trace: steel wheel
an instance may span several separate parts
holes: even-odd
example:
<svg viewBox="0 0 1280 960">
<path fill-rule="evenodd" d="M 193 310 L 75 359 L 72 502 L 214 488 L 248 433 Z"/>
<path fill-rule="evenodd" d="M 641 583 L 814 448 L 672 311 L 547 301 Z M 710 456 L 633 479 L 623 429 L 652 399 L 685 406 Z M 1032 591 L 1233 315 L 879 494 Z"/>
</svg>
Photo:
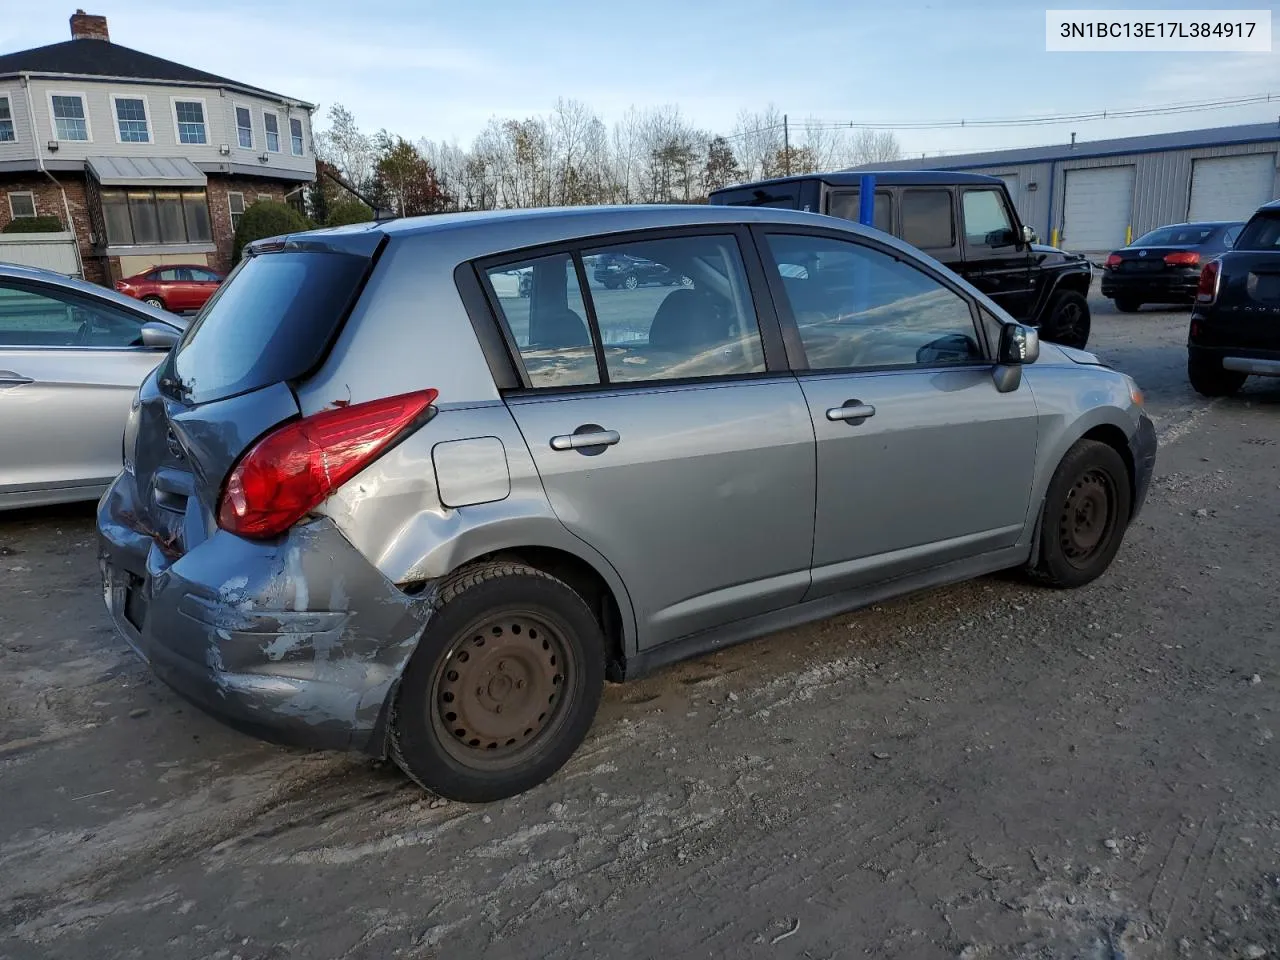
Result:
<svg viewBox="0 0 1280 960">
<path fill-rule="evenodd" d="M 1116 523 L 1115 492 L 1111 479 L 1103 470 L 1091 469 L 1079 477 L 1068 493 L 1060 513 L 1058 526 L 1060 546 L 1064 557 L 1071 565 L 1079 569 L 1091 563 L 1102 547 L 1109 542 Z"/>
<path fill-rule="evenodd" d="M 573 688 L 579 668 L 558 629 L 542 617 L 524 612 L 508 612 L 480 619 L 456 641 L 438 669 L 431 699 L 432 722 L 445 752 L 467 767 L 498 771 L 518 766 L 541 741 L 554 736 L 564 717 L 565 691 Z"/>
</svg>

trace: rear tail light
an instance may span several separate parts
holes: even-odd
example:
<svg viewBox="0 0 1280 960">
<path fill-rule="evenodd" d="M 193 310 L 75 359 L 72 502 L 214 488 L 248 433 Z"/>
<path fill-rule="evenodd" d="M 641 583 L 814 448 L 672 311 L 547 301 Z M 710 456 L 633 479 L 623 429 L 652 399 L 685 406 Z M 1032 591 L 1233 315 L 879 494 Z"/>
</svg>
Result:
<svg viewBox="0 0 1280 960">
<path fill-rule="evenodd" d="M 425 418 L 439 391 L 428 390 L 327 410 L 283 426 L 257 442 L 237 464 L 226 483 L 219 507 L 218 524 L 222 529 L 245 538 L 270 538 L 285 531 L 380 455 L 396 439 Z"/>
<path fill-rule="evenodd" d="M 1122 261 L 1122 257 L 1116 253 L 1112 253 L 1106 258 L 1105 265 L 1106 269 L 1116 269 Z"/>
<path fill-rule="evenodd" d="M 1166 264 L 1172 266 L 1193 266 L 1198 265 L 1200 261 L 1200 257 L 1199 253 L 1192 251 L 1182 251 L 1168 254 L 1163 258 Z"/>
<path fill-rule="evenodd" d="M 1216 260 L 1210 260 L 1202 269 L 1198 286 L 1196 300 L 1201 303 L 1213 303 L 1218 296 L 1220 281 L 1220 263 Z"/>
</svg>

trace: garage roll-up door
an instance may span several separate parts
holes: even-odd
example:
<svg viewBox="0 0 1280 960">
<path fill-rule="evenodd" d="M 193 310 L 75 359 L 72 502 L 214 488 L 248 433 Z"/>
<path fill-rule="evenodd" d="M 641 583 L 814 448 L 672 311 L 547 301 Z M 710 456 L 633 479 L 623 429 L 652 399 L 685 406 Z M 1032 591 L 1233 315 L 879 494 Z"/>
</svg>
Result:
<svg viewBox="0 0 1280 960">
<path fill-rule="evenodd" d="M 1062 246 L 1071 251 L 1107 251 L 1124 245 L 1132 211 L 1135 170 L 1133 165 L 1070 170 L 1066 171 Z"/>
<path fill-rule="evenodd" d="M 1276 153 L 1267 153 L 1193 160 L 1188 220 L 1245 220 L 1262 204 L 1273 198 L 1276 169 Z"/>
</svg>

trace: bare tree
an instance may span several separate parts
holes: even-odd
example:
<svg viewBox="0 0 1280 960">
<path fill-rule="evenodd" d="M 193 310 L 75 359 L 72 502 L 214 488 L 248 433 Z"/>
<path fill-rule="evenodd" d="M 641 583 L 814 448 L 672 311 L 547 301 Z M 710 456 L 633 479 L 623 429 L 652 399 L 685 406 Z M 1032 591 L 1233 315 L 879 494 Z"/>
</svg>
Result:
<svg viewBox="0 0 1280 960">
<path fill-rule="evenodd" d="M 824 124 L 815 118 L 810 117 L 805 119 L 792 137 L 792 144 L 803 151 L 801 158 L 806 164 L 812 164 L 804 169 L 793 171 L 799 173 L 808 173 L 836 169 L 847 164 L 850 151 L 849 139 L 846 131 Z"/>
<path fill-rule="evenodd" d="M 632 107 L 614 125 L 612 143 L 613 194 L 610 198 L 613 202 L 627 204 L 635 202 L 639 194 L 638 187 L 639 171 L 641 163 L 644 118 L 636 108 Z"/>
<path fill-rule="evenodd" d="M 358 190 L 366 188 L 369 184 L 377 158 L 371 138 L 360 131 L 353 114 L 341 104 L 335 103 L 328 112 L 329 128 L 317 137 L 317 150 L 321 158 L 335 167 L 344 178 Z"/>
<path fill-rule="evenodd" d="M 752 112 L 744 110 L 739 113 L 731 138 L 739 163 L 747 180 L 755 180 L 773 176 L 772 164 L 783 147 L 783 118 L 776 106 L 770 104 L 764 111 Z"/>
<path fill-rule="evenodd" d="M 584 162 L 593 127 L 598 120 L 587 106 L 579 101 L 559 98 L 547 124 L 549 136 L 548 148 L 551 152 L 554 182 L 553 201 L 563 205 L 586 203 L 592 192 L 593 172 L 588 170 Z"/>
<path fill-rule="evenodd" d="M 901 158 L 901 148 L 893 131 L 881 130 L 861 129 L 854 135 L 850 148 L 849 159 L 850 165 L 858 165 L 893 161 Z"/>
</svg>

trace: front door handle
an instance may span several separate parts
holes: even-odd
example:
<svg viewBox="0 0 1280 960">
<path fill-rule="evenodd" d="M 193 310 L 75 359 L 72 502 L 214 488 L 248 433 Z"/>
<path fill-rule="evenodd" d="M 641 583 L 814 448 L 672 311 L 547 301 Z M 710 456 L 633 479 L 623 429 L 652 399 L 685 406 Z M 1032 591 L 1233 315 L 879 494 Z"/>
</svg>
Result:
<svg viewBox="0 0 1280 960">
<path fill-rule="evenodd" d="M 829 408 L 826 412 L 827 419 L 833 421 L 844 421 L 856 425 L 860 424 L 870 417 L 875 415 L 876 411 L 874 406 L 852 398 L 844 403 L 841 407 Z"/>
<path fill-rule="evenodd" d="M 30 378 L 19 375 L 15 372 L 6 370 L 0 370 L 0 387 L 11 386 L 19 386 L 35 382 Z"/>
<path fill-rule="evenodd" d="M 572 434 L 555 436 L 551 438 L 550 444 L 553 449 L 558 451 L 579 450 L 586 448 L 597 448 L 614 445 L 620 442 L 620 434 L 616 431 L 599 428 L 593 425 L 588 429 L 580 428 Z"/>
</svg>

